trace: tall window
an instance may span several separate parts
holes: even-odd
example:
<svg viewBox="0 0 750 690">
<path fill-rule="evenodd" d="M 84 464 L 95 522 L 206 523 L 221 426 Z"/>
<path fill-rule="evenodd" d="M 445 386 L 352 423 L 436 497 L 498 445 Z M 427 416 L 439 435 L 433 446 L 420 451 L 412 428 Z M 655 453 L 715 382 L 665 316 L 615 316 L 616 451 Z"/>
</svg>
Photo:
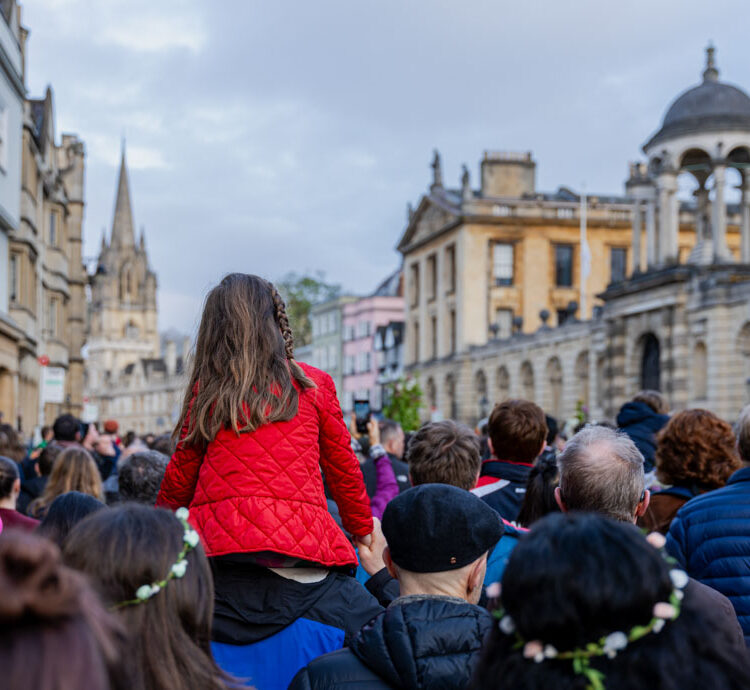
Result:
<svg viewBox="0 0 750 690">
<path fill-rule="evenodd" d="M 19 256 L 16 254 L 11 254 L 9 268 L 9 277 L 10 281 L 9 288 L 9 296 L 10 302 L 17 302 L 19 295 Z"/>
<path fill-rule="evenodd" d="M 436 358 L 438 354 L 438 324 L 436 316 L 432 316 L 431 321 L 431 354 L 432 358 Z"/>
<path fill-rule="evenodd" d="M 495 243 L 493 246 L 493 270 L 494 284 L 500 286 L 507 286 L 513 284 L 514 270 L 514 248 L 513 244 L 505 243 Z"/>
<path fill-rule="evenodd" d="M 410 294 L 411 296 L 411 306 L 414 307 L 418 306 L 419 300 L 419 265 L 416 263 L 411 266 Z"/>
<path fill-rule="evenodd" d="M 572 287 L 573 283 L 573 247 L 570 245 L 555 245 L 555 263 L 556 285 L 560 287 Z"/>
<path fill-rule="evenodd" d="M 437 285 L 438 281 L 437 270 L 437 258 L 436 254 L 432 254 L 427 259 L 427 267 L 428 275 L 427 273 L 428 287 L 428 299 L 433 300 L 437 297 Z"/>
<path fill-rule="evenodd" d="M 509 309 L 500 308 L 496 310 L 495 323 L 498 327 L 497 332 L 497 337 L 503 339 L 511 337 L 512 331 L 513 311 Z"/>
<path fill-rule="evenodd" d="M 57 246 L 57 218 L 55 212 L 51 211 L 49 215 L 49 242 L 50 246 Z"/>
<path fill-rule="evenodd" d="M 457 343 L 457 333 L 456 312 L 454 308 L 450 312 L 450 331 L 449 335 L 450 341 L 450 350 L 451 354 L 456 353 Z"/>
<path fill-rule="evenodd" d="M 456 252 L 455 245 L 451 245 L 446 248 L 446 293 L 451 294 L 456 291 Z"/>
<path fill-rule="evenodd" d="M 8 155 L 9 128 L 8 119 L 8 109 L 4 107 L 0 109 L 0 169 L 6 171 L 8 167 L 7 159 Z"/>
<path fill-rule="evenodd" d="M 420 362 L 420 345 L 419 341 L 420 337 L 420 333 L 419 322 L 414 322 L 413 332 L 414 336 L 413 349 L 413 354 L 414 362 Z"/>
<path fill-rule="evenodd" d="M 625 280 L 626 276 L 627 254 L 627 249 L 623 248 L 612 248 L 610 255 L 610 263 L 611 273 L 610 282 L 620 282 Z"/>
</svg>

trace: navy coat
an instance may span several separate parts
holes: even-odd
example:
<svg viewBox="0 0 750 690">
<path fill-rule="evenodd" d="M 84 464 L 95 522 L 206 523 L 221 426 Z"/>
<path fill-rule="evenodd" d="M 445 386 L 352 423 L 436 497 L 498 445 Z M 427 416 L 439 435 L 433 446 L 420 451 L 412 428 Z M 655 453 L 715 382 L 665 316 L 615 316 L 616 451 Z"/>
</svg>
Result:
<svg viewBox="0 0 750 690">
<path fill-rule="evenodd" d="M 669 416 L 657 413 L 644 402 L 628 402 L 622 406 L 616 420 L 619 429 L 625 432 L 635 444 L 643 456 L 645 463 L 644 468 L 647 473 L 653 470 L 655 462 L 655 455 L 656 445 L 655 434 L 663 428 L 669 420 Z"/>
</svg>

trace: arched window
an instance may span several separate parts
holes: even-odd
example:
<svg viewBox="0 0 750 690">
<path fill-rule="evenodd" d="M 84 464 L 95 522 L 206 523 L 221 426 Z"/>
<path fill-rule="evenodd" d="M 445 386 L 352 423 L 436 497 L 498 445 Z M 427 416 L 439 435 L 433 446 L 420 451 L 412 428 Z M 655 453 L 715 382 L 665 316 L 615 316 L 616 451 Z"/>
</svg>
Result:
<svg viewBox="0 0 750 690">
<path fill-rule="evenodd" d="M 478 407 L 478 415 L 480 419 L 486 417 L 489 413 L 490 402 L 487 396 L 487 380 L 484 371 L 480 369 L 476 372 L 475 379 L 475 383 Z"/>
<path fill-rule="evenodd" d="M 497 369 L 496 378 L 496 382 L 498 393 L 498 402 L 502 402 L 510 397 L 510 379 L 508 371 L 505 366 L 501 366 Z"/>
<path fill-rule="evenodd" d="M 447 406 L 450 418 L 454 420 L 457 418 L 457 404 L 455 392 L 455 380 L 453 374 L 447 374 L 445 381 L 445 391 L 447 402 Z"/>
<path fill-rule="evenodd" d="M 437 408 L 437 394 L 436 387 L 434 379 L 431 377 L 427 379 L 426 386 L 426 397 L 430 412 L 431 412 Z"/>
<path fill-rule="evenodd" d="M 562 367 L 559 358 L 553 356 L 548 362 L 546 366 L 546 373 L 548 393 L 545 404 L 546 410 L 549 414 L 557 418 L 561 415 L 562 388 L 563 380 L 563 376 Z"/>
<path fill-rule="evenodd" d="M 575 379 L 578 390 L 576 404 L 580 403 L 587 408 L 589 404 L 589 355 L 588 351 L 583 351 L 577 356 L 575 366 Z"/>
<path fill-rule="evenodd" d="M 653 333 L 648 333 L 642 337 L 641 374 L 641 389 L 657 390 L 661 390 L 661 378 L 660 345 L 658 340 Z"/>
<path fill-rule="evenodd" d="M 525 361 L 522 365 L 520 370 L 521 392 L 522 397 L 527 400 L 533 401 L 535 397 L 534 388 L 534 374 L 532 365 L 529 361 Z"/>
<path fill-rule="evenodd" d="M 693 363 L 692 361 L 693 376 L 694 396 L 695 400 L 706 400 L 708 396 L 708 383 L 707 370 L 708 362 L 706 345 L 702 342 L 697 342 L 693 352 Z"/>
</svg>

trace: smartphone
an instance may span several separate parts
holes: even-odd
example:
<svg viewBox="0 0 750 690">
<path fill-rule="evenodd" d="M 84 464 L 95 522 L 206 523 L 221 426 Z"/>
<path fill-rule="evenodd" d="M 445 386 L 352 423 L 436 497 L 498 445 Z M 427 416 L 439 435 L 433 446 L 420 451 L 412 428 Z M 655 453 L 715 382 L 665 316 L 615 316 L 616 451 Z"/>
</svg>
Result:
<svg viewBox="0 0 750 690">
<path fill-rule="evenodd" d="M 356 429 L 359 434 L 367 434 L 367 424 L 371 416 L 371 412 L 369 400 L 354 400 L 354 410 L 356 422 Z"/>
</svg>

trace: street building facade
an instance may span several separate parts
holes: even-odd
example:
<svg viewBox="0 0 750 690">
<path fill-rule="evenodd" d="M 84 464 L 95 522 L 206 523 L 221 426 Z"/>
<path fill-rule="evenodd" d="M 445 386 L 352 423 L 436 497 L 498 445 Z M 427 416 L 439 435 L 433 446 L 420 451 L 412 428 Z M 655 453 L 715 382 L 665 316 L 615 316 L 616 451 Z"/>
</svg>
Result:
<svg viewBox="0 0 750 690">
<path fill-rule="evenodd" d="M 406 361 L 409 372 L 420 374 L 426 395 L 425 409 L 472 423 L 486 415 L 494 402 L 511 396 L 533 399 L 556 417 L 569 418 L 585 409 L 590 417 L 612 419 L 621 405 L 641 388 L 661 388 L 674 410 L 697 404 L 730 419 L 748 399 L 750 343 L 750 195 L 747 182 L 750 159 L 750 98 L 740 89 L 719 81 L 713 48 L 709 48 L 701 83 L 677 97 L 667 112 L 660 128 L 642 147 L 648 161 L 633 163 L 623 196 L 582 195 L 564 187 L 553 194 L 538 193 L 534 185 L 535 164 L 531 154 L 484 154 L 479 190 L 472 188 L 465 169 L 460 190 L 444 188 L 439 155 L 434 157 L 432 185 L 410 217 L 399 247 L 404 259 L 406 306 Z M 677 190 L 684 181 L 695 188 L 691 199 L 679 199 Z M 726 199 L 729 185 L 740 189 L 739 203 Z"/>
</svg>

